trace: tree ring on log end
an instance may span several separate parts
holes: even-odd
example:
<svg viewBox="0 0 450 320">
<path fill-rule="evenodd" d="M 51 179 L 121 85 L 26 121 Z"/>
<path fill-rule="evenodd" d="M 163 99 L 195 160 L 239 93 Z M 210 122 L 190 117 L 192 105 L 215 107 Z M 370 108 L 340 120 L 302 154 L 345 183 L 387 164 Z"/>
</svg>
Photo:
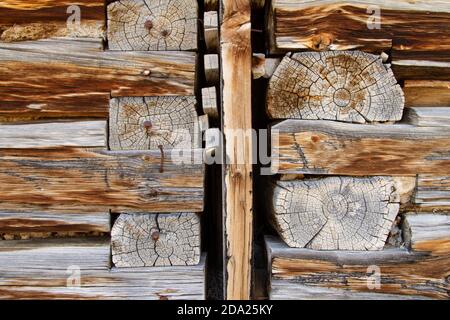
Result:
<svg viewBox="0 0 450 320">
<path fill-rule="evenodd" d="M 383 64 L 382 57 L 362 52 L 354 51 L 341 51 L 339 52 L 304 52 L 286 56 L 276 70 L 269 83 L 267 102 L 267 110 L 270 117 L 274 119 L 318 119 L 360 123 L 380 121 L 396 121 L 401 120 L 404 107 L 404 96 L 401 88 L 398 84 L 391 69 Z"/>
<path fill-rule="evenodd" d="M 273 214 L 275 227 L 284 241 L 291 247 L 308 248 L 319 250 L 382 250 L 399 209 L 399 204 L 394 201 L 397 197 L 393 179 L 389 177 L 356 178 L 350 177 L 330 177 L 322 179 L 312 179 L 292 181 L 278 181 L 273 194 Z"/>
</svg>

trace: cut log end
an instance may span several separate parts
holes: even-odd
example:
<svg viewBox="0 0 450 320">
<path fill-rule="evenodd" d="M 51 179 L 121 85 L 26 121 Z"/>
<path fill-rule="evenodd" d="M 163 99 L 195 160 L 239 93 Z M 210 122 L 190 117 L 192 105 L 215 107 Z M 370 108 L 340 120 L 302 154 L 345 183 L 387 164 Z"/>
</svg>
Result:
<svg viewBox="0 0 450 320">
<path fill-rule="evenodd" d="M 207 115 L 212 119 L 218 119 L 219 117 L 218 109 L 217 104 L 217 97 L 216 88 L 214 87 L 210 87 L 206 88 L 202 88 L 202 96 L 203 112 Z"/>
<path fill-rule="evenodd" d="M 318 119 L 360 123 L 371 122 L 396 121 L 401 120 L 404 106 L 404 95 L 391 70 L 384 65 L 380 56 L 354 51 L 344 51 L 342 52 L 314 52 L 298 53 L 286 56 L 278 67 L 270 81 L 267 102 L 267 108 L 269 116 L 274 119 Z"/>
<path fill-rule="evenodd" d="M 200 261 L 200 217 L 192 213 L 178 213 L 176 214 L 121 214 L 116 221 L 111 231 L 112 251 L 113 262 L 116 267 L 138 267 L 171 266 L 197 265 Z"/>
<path fill-rule="evenodd" d="M 397 198 L 394 181 L 387 177 L 360 178 L 344 177 L 330 177 L 323 179 L 315 179 L 300 181 L 288 181 L 278 182 L 273 192 L 273 222 L 282 239 L 290 246 L 300 248 L 304 247 L 319 250 L 379 250 L 383 249 L 394 220 L 399 212 L 399 204 L 394 202 Z"/>
</svg>

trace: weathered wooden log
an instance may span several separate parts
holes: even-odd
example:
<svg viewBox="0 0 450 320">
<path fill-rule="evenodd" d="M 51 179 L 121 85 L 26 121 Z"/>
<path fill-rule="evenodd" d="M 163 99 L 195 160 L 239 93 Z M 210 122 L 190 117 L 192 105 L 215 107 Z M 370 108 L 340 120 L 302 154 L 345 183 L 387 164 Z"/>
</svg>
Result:
<svg viewBox="0 0 450 320">
<path fill-rule="evenodd" d="M 199 121 L 196 110 L 196 100 L 194 96 L 188 96 L 186 97 L 129 97 L 113 98 L 110 102 L 109 137 L 109 146 L 111 150 L 156 150 L 159 148 L 170 149 L 174 148 L 178 149 L 201 148 L 201 142 L 199 128 Z"/>
<path fill-rule="evenodd" d="M 207 115 L 212 119 L 218 119 L 219 117 L 217 96 L 216 87 L 210 87 L 206 88 L 202 88 L 202 102 L 203 112 Z"/>
<path fill-rule="evenodd" d="M 402 60 L 397 58 L 392 60 L 392 69 L 395 75 L 398 80 L 440 80 L 445 81 L 450 79 L 450 62 L 429 61 L 413 60 Z M 429 56 L 433 56 L 433 52 L 429 52 Z M 450 56 L 450 53 L 446 53 L 447 56 Z"/>
<path fill-rule="evenodd" d="M 76 122 L 54 122 L 46 123 L 16 124 L 12 125 L 0 124 L 0 148 L 27 148 L 50 147 L 66 146 L 77 147 L 106 147 L 106 121 L 78 121 Z"/>
<path fill-rule="evenodd" d="M 124 50 L 147 51 L 162 50 L 193 50 L 197 49 L 197 34 L 198 4 L 196 0 L 176 0 L 178 1 L 166 0 L 155 1 L 149 0 L 121 0 L 110 3 L 107 7 L 108 27 L 108 46 L 110 50 Z"/>
<path fill-rule="evenodd" d="M 36 233 L 59 232 L 81 232 L 85 233 L 94 232 L 104 232 L 106 233 L 110 231 L 110 216 L 109 212 L 99 213 L 84 213 L 60 214 L 53 212 L 35 212 L 13 211 L 3 212 L 0 212 L 0 233 Z"/>
<path fill-rule="evenodd" d="M 101 41 L 90 39 L 49 39 L 51 40 L 31 41 L 16 43 L 0 43 L 0 99 L 2 106 L 0 113 L 0 121 L 22 121 L 26 119 L 51 118 L 107 118 L 110 97 L 129 96 L 165 96 L 194 95 L 196 53 L 187 52 L 119 52 L 103 51 Z"/>
<path fill-rule="evenodd" d="M 219 6 L 219 0 L 204 0 L 205 10 L 209 10 L 213 11 L 214 10 L 218 10 Z M 266 0 L 251 0 L 251 2 L 252 8 L 257 10 L 259 9 L 263 9 L 265 5 Z"/>
<path fill-rule="evenodd" d="M 404 124 L 388 125 L 366 125 L 314 120 L 288 120 L 272 126 L 272 171 L 283 174 L 328 174 L 351 175 L 406 175 L 425 174 L 444 175 L 450 172 L 450 160 L 448 156 L 450 149 L 450 131 L 445 127 L 418 127 Z"/>
<path fill-rule="evenodd" d="M 290 248 L 280 240 L 272 237 L 266 237 L 266 243 L 269 259 L 269 267 L 271 278 L 269 293 L 271 299 L 426 299 L 449 299 L 448 283 L 450 256 L 450 239 L 449 216 L 422 215 L 412 216 L 407 215 L 405 225 L 413 226 L 407 232 L 412 252 L 402 248 L 396 248 L 379 251 L 364 252 L 344 251 L 317 251 L 306 249 L 298 249 Z"/>
<path fill-rule="evenodd" d="M 204 190 L 204 166 L 202 162 L 202 150 L 188 150 L 184 153 L 157 151 L 120 151 L 86 150 L 75 148 L 42 148 L 38 149 L 0 149 L 0 181 L 0 201 L 2 210 L 25 210 L 81 213 L 109 212 L 110 208 L 113 212 L 169 212 L 188 211 L 199 212 L 203 210 Z"/>
<path fill-rule="evenodd" d="M 204 69 L 205 75 L 206 85 L 211 86 L 217 85 L 219 82 L 220 77 L 219 62 L 219 56 L 216 54 L 208 54 L 204 56 Z"/>
<path fill-rule="evenodd" d="M 247 132 L 252 128 L 252 112 L 251 85 L 252 81 L 251 4 L 251 0 L 222 0 L 221 10 L 223 14 L 221 18 L 221 52 L 222 74 L 221 80 L 222 98 L 222 122 L 224 138 L 223 157 L 224 162 L 222 187 L 224 191 L 223 200 L 224 234 L 224 243 L 225 259 L 224 263 L 225 275 L 225 297 L 230 300 L 239 299 L 250 299 L 251 290 L 252 258 L 252 228 L 253 218 L 252 209 L 253 205 L 252 186 L 252 147 L 253 143 L 252 138 L 247 136 Z"/>
<path fill-rule="evenodd" d="M 450 81 L 427 81 L 409 80 L 405 81 L 403 90 L 405 97 L 405 107 L 450 107 Z"/>
<path fill-rule="evenodd" d="M 266 79 L 271 78 L 277 68 L 281 62 L 281 58 L 268 58 L 263 54 L 253 54 L 252 63 L 252 69 L 253 79 L 265 78 Z"/>
<path fill-rule="evenodd" d="M 204 18 L 203 22 L 204 28 L 204 37 L 206 48 L 208 53 L 218 53 L 219 42 L 218 19 L 218 15 L 217 11 L 208 11 L 204 13 Z"/>
<path fill-rule="evenodd" d="M 401 119 L 404 105 L 404 99 L 402 91 L 389 67 L 384 65 L 380 56 L 354 51 L 346 51 L 342 52 L 312 52 L 289 54 L 284 58 L 271 79 L 268 90 L 267 101 L 267 112 L 272 119 L 319 119 L 361 123 L 377 121 L 396 121 Z"/>
<path fill-rule="evenodd" d="M 105 13 L 104 6 L 104 0 L 79 0 L 75 1 L 61 0 L 38 0 L 30 2 L 10 0 L 5 0 L 0 3 L 0 41 L 10 42 L 35 40 L 54 37 L 77 37 L 104 38 Z"/>
<path fill-rule="evenodd" d="M 416 126 L 423 127 L 450 127 L 450 107 L 413 107 L 408 109 L 407 107 L 405 117 L 407 122 Z"/>
<path fill-rule="evenodd" d="M 381 250 L 384 246 L 391 228 L 399 210 L 399 196 L 395 188 L 394 179 L 386 177 L 356 178 L 352 177 L 331 177 L 325 178 L 290 181 L 278 181 L 272 192 L 271 217 L 274 225 L 281 237 L 290 247 L 307 248 L 318 250 Z"/>
<path fill-rule="evenodd" d="M 419 175 L 417 181 L 417 190 L 415 194 L 414 203 L 419 205 L 422 207 L 434 207 L 438 208 L 442 207 L 446 207 L 450 208 L 450 176 Z"/>
<path fill-rule="evenodd" d="M 200 217 L 193 213 L 174 213 L 172 214 L 121 214 L 115 222 L 111 232 L 112 260 L 115 266 L 119 268 L 134 267 L 174 266 L 197 265 L 200 261 Z"/>
</svg>

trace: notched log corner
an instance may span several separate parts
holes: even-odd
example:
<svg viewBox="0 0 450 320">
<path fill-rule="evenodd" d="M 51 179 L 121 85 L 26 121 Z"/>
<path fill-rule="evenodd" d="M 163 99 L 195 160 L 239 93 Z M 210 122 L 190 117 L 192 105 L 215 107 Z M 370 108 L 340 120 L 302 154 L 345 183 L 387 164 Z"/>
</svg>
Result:
<svg viewBox="0 0 450 320">
<path fill-rule="evenodd" d="M 309 52 L 290 54 L 286 55 L 270 80 L 267 99 L 267 110 L 270 117 L 274 119 L 318 119 L 360 123 L 371 122 L 396 121 L 401 120 L 404 106 L 404 96 L 401 88 L 398 84 L 391 69 L 383 64 L 382 57 L 358 51 L 343 51 L 341 52 Z"/>
<path fill-rule="evenodd" d="M 200 218 L 197 214 L 191 213 L 174 213 L 172 214 L 121 214 L 116 221 L 111 231 L 112 251 L 113 262 L 116 267 L 144 267 L 197 265 L 200 261 Z"/>
<path fill-rule="evenodd" d="M 282 238 L 289 246 L 299 248 L 308 248 L 318 250 L 381 250 L 384 246 L 394 221 L 398 214 L 400 197 L 393 179 L 389 177 L 356 178 L 352 177 L 330 177 L 323 178 L 293 181 L 279 181 L 273 190 L 271 207 L 273 223 Z"/>
</svg>

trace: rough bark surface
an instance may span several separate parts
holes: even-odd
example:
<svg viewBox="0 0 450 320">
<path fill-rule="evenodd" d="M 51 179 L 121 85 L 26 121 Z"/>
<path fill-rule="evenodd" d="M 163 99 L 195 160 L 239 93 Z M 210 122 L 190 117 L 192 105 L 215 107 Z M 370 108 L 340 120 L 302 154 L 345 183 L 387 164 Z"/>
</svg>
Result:
<svg viewBox="0 0 450 320">
<path fill-rule="evenodd" d="M 121 214 L 116 221 L 111 231 L 112 243 L 112 259 L 116 267 L 137 267 L 170 266 L 197 265 L 200 261 L 200 217 L 192 213 L 178 213 L 176 214 Z"/>
<path fill-rule="evenodd" d="M 108 44 L 110 50 L 128 50 L 143 51 L 147 50 L 151 51 L 164 50 L 193 50 L 197 49 L 197 34 L 198 4 L 196 0 L 161 0 L 157 1 L 147 0 L 119 0 L 108 5 L 107 9 L 108 17 Z"/>
<path fill-rule="evenodd" d="M 270 81 L 267 100 L 267 108 L 270 117 L 276 119 L 285 119 L 289 118 L 302 119 L 315 119 L 334 120 L 360 123 L 378 121 L 395 121 L 401 119 L 404 105 L 404 98 L 402 90 L 389 67 L 384 65 L 380 56 L 356 51 L 345 51 L 341 52 L 315 52 L 297 53 L 286 56 L 278 67 Z"/>
<path fill-rule="evenodd" d="M 322 179 L 313 179 L 301 181 L 288 181 L 278 182 L 273 195 L 273 216 L 275 226 L 283 240 L 290 246 L 300 248 L 304 247 L 319 250 L 381 250 L 384 246 L 393 222 L 399 211 L 399 203 L 393 202 L 398 197 L 395 192 L 394 181 L 387 177 L 358 178 L 348 177 L 330 177 Z"/>
</svg>

